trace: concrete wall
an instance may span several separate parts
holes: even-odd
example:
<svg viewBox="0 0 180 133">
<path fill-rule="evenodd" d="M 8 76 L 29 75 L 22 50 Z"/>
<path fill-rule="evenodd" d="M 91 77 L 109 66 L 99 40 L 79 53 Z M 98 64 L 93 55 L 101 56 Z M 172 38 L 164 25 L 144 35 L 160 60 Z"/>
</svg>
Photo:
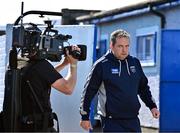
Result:
<svg viewBox="0 0 180 133">
<path fill-rule="evenodd" d="M 166 19 L 166 23 L 165 28 L 168 29 L 180 29 L 180 20 L 178 16 L 179 16 L 180 12 L 180 5 L 174 8 L 168 8 L 164 10 L 161 10 L 161 12 L 165 15 Z"/>
</svg>

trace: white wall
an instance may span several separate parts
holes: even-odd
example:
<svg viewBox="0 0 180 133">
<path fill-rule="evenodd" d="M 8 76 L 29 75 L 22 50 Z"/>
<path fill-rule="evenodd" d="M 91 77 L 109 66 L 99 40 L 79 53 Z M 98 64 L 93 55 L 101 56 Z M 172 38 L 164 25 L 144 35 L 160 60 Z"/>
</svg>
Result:
<svg viewBox="0 0 180 133">
<path fill-rule="evenodd" d="M 5 61 L 6 56 L 5 43 L 6 36 L 4 35 L 2 36 L 0 36 L 0 110 L 2 110 L 3 101 L 4 95 L 4 83 L 5 69 L 5 65 L 6 59 Z"/>
<path fill-rule="evenodd" d="M 139 116 L 141 123 L 142 126 L 150 127 L 159 128 L 159 119 L 157 119 L 153 118 L 151 113 L 150 109 L 146 107 L 144 103 L 140 100 L 141 102 L 141 108 L 139 114 Z M 148 80 L 148 84 L 149 84 L 152 95 L 155 100 L 159 110 L 159 75 L 154 75 L 156 76 L 147 76 Z"/>
<path fill-rule="evenodd" d="M 5 39 L 6 41 L 6 35 L 2 35 L 1 37 L 0 35 L 0 110 L 1 112 L 3 103 L 4 95 L 4 79 L 5 73 L 6 55 L 6 44 Z M 6 27 L 4 26 L 0 26 L 0 30 L 5 30 Z"/>
<path fill-rule="evenodd" d="M 94 34 L 94 26 L 62 26 L 58 28 L 59 32 L 63 34 L 71 34 L 73 38 L 69 40 L 70 44 L 83 44 L 87 45 L 87 57 L 86 61 L 84 61 L 78 62 L 78 75 L 77 82 L 74 93 L 70 96 L 65 95 L 61 93 L 60 93 L 54 89 L 52 89 L 51 98 L 52 103 L 52 107 L 57 114 L 60 122 L 60 130 L 63 132 L 80 132 L 85 131 L 81 129 L 79 125 L 80 119 L 79 109 L 80 105 L 80 99 L 85 81 L 87 76 L 90 71 L 93 61 L 93 54 Z M 65 71 L 59 72 L 63 75 L 66 75 L 67 71 L 67 69 L 63 70 Z M 52 63 L 55 64 L 57 63 Z"/>
</svg>

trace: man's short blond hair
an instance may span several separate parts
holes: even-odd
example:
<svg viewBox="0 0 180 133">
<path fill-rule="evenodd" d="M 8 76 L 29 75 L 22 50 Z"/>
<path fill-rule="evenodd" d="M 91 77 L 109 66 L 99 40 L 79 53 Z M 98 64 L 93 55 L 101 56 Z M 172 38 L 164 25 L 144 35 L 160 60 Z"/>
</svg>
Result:
<svg viewBox="0 0 180 133">
<path fill-rule="evenodd" d="M 120 29 L 113 31 L 111 34 L 110 39 L 113 45 L 116 43 L 116 38 L 122 37 L 126 37 L 126 38 L 130 39 L 130 34 L 126 31 L 122 29 Z"/>
</svg>

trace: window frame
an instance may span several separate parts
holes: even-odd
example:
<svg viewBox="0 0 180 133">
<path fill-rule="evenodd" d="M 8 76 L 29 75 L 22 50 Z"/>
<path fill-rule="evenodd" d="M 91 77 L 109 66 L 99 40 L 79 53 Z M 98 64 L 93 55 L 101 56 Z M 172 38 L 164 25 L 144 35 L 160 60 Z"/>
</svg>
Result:
<svg viewBox="0 0 180 133">
<path fill-rule="evenodd" d="M 151 44 L 153 45 L 150 46 L 151 50 L 150 48 L 150 53 L 151 59 L 147 60 L 143 60 L 139 59 L 142 66 L 155 66 L 156 64 L 156 52 L 157 38 L 158 26 L 153 26 L 151 27 L 142 28 L 137 30 L 136 31 L 136 56 L 138 59 L 138 51 L 137 53 L 138 47 L 138 38 L 141 37 L 145 37 L 143 38 L 144 42 L 143 45 L 145 45 L 146 36 L 147 37 L 151 36 L 153 37 L 152 42 Z"/>
</svg>

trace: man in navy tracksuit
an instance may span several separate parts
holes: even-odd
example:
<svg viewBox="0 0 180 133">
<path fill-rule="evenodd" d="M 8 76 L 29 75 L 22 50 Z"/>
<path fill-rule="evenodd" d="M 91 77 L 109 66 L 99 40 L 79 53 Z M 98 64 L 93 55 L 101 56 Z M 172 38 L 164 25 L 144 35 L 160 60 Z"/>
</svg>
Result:
<svg viewBox="0 0 180 133">
<path fill-rule="evenodd" d="M 104 132 L 141 132 L 140 123 L 138 117 L 138 113 L 140 108 L 140 104 L 137 95 L 139 95 L 142 100 L 146 105 L 151 110 L 153 117 L 158 118 L 160 114 L 155 103 L 153 99 L 148 85 L 148 81 L 143 71 L 140 63 L 138 59 L 129 55 L 129 46 L 130 38 L 129 34 L 125 31 L 120 29 L 115 31 L 111 34 L 111 38 L 110 49 L 105 55 L 95 62 L 89 75 L 88 75 L 84 90 L 81 99 L 80 113 L 82 117 L 80 123 L 81 127 L 87 130 L 92 128 L 89 120 L 90 106 L 92 100 L 94 96 L 98 93 L 98 113 L 101 117 L 101 121 L 102 127 Z"/>
</svg>

